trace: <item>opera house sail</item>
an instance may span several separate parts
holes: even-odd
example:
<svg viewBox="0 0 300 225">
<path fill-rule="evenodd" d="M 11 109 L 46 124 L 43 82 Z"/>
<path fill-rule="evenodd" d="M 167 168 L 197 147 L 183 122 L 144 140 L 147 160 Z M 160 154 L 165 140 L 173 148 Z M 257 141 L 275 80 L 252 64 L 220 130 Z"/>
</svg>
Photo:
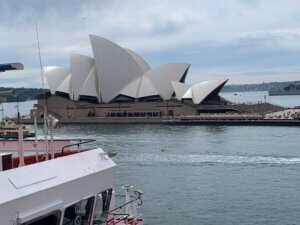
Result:
<svg viewBox="0 0 300 225">
<path fill-rule="evenodd" d="M 199 105 L 209 102 L 219 105 L 222 101 L 218 94 L 227 81 L 226 79 L 222 80 L 215 80 L 207 81 L 192 85 L 186 84 L 185 82 L 190 66 L 188 63 L 174 63 L 166 64 L 151 68 L 145 60 L 137 53 L 127 48 L 124 48 L 109 40 L 95 35 L 90 35 L 90 39 L 93 56 L 88 56 L 72 53 L 69 57 L 69 65 L 59 66 L 45 66 L 43 69 L 50 91 L 47 97 L 47 102 L 49 110 L 62 118 L 69 119 L 76 119 L 88 117 L 111 117 L 126 116 L 133 117 L 140 116 L 153 117 L 151 116 L 163 117 L 167 115 L 176 115 L 195 114 Z M 168 105 L 167 109 L 162 106 Z M 38 105 L 43 104 L 41 100 Z M 61 105 L 56 103 L 61 101 Z"/>
</svg>

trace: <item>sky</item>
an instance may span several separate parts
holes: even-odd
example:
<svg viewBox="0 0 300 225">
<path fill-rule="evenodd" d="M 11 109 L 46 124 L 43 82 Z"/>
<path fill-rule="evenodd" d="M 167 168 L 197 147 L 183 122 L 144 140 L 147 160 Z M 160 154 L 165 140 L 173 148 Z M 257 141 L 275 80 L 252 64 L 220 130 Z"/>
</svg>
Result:
<svg viewBox="0 0 300 225">
<path fill-rule="evenodd" d="M 76 53 L 93 56 L 88 34 L 98 35 L 109 39 L 124 47 L 130 48 L 142 56 L 152 68 L 165 63 L 184 62 L 191 64 L 186 83 L 192 84 L 207 80 L 229 78 L 228 84 L 259 83 L 266 82 L 300 80 L 300 0 L 156 0 L 21 0 L 1 0 L 0 9 L 1 14 L 0 25 L 0 63 L 13 62 L 20 62 L 24 64 L 26 70 L 1 73 L 0 86 L 17 87 L 42 87 L 38 53 L 35 23 L 37 23 L 40 42 L 42 65 L 47 66 L 52 65 L 69 66 L 69 53 Z"/>
</svg>

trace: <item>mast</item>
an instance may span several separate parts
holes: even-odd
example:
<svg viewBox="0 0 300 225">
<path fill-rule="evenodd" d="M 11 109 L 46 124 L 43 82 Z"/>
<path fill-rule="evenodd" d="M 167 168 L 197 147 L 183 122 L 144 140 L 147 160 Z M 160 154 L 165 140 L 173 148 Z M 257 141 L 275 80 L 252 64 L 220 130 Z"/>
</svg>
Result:
<svg viewBox="0 0 300 225">
<path fill-rule="evenodd" d="M 47 115 L 46 98 L 45 92 L 44 79 L 42 65 L 42 61 L 41 57 L 40 46 L 38 30 L 38 26 L 37 23 L 35 23 L 36 31 L 37 44 L 39 57 L 40 68 L 40 72 L 42 81 L 43 94 L 44 102 L 44 111 L 43 115 L 44 125 L 43 130 L 45 142 L 45 148 L 46 156 L 46 160 L 48 160 L 49 151 L 48 142 L 48 137 L 47 120 Z"/>
</svg>

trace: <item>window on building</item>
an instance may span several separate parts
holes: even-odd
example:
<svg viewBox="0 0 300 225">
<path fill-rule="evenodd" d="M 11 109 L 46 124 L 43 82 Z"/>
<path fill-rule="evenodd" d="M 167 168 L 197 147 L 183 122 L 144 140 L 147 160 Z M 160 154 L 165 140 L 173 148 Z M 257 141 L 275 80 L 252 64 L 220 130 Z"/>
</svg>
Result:
<svg viewBox="0 0 300 225">
<path fill-rule="evenodd" d="M 174 110 L 168 110 L 168 116 L 169 116 L 173 117 L 174 115 Z"/>
<path fill-rule="evenodd" d="M 60 221 L 61 212 L 58 210 L 57 210 L 53 212 L 39 217 L 27 222 L 20 224 L 23 225 L 59 225 Z"/>
<path fill-rule="evenodd" d="M 112 194 L 112 189 L 109 189 L 105 191 L 98 194 L 96 201 L 95 212 L 94 216 L 93 225 L 105 225 L 107 220 Z"/>
<path fill-rule="evenodd" d="M 157 112 L 153 112 L 153 117 L 158 117 L 159 115 L 159 113 Z"/>
<path fill-rule="evenodd" d="M 94 197 L 90 197 L 92 198 L 85 199 L 77 203 L 66 208 L 65 213 L 64 211 L 63 225 L 83 225 L 90 224 L 91 220 Z"/>
</svg>

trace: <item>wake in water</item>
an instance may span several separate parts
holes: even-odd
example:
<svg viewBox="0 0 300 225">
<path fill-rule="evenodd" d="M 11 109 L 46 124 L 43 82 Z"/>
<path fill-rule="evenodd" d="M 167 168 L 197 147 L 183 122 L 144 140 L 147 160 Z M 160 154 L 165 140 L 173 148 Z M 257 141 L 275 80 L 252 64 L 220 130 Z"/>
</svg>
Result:
<svg viewBox="0 0 300 225">
<path fill-rule="evenodd" d="M 150 162 L 183 163 L 210 163 L 233 164 L 282 164 L 287 165 L 296 164 L 300 164 L 300 157 L 275 157 L 253 156 L 238 156 L 216 155 L 187 155 L 165 154 L 141 154 L 139 155 L 132 155 L 122 156 L 122 161 Z"/>
</svg>

